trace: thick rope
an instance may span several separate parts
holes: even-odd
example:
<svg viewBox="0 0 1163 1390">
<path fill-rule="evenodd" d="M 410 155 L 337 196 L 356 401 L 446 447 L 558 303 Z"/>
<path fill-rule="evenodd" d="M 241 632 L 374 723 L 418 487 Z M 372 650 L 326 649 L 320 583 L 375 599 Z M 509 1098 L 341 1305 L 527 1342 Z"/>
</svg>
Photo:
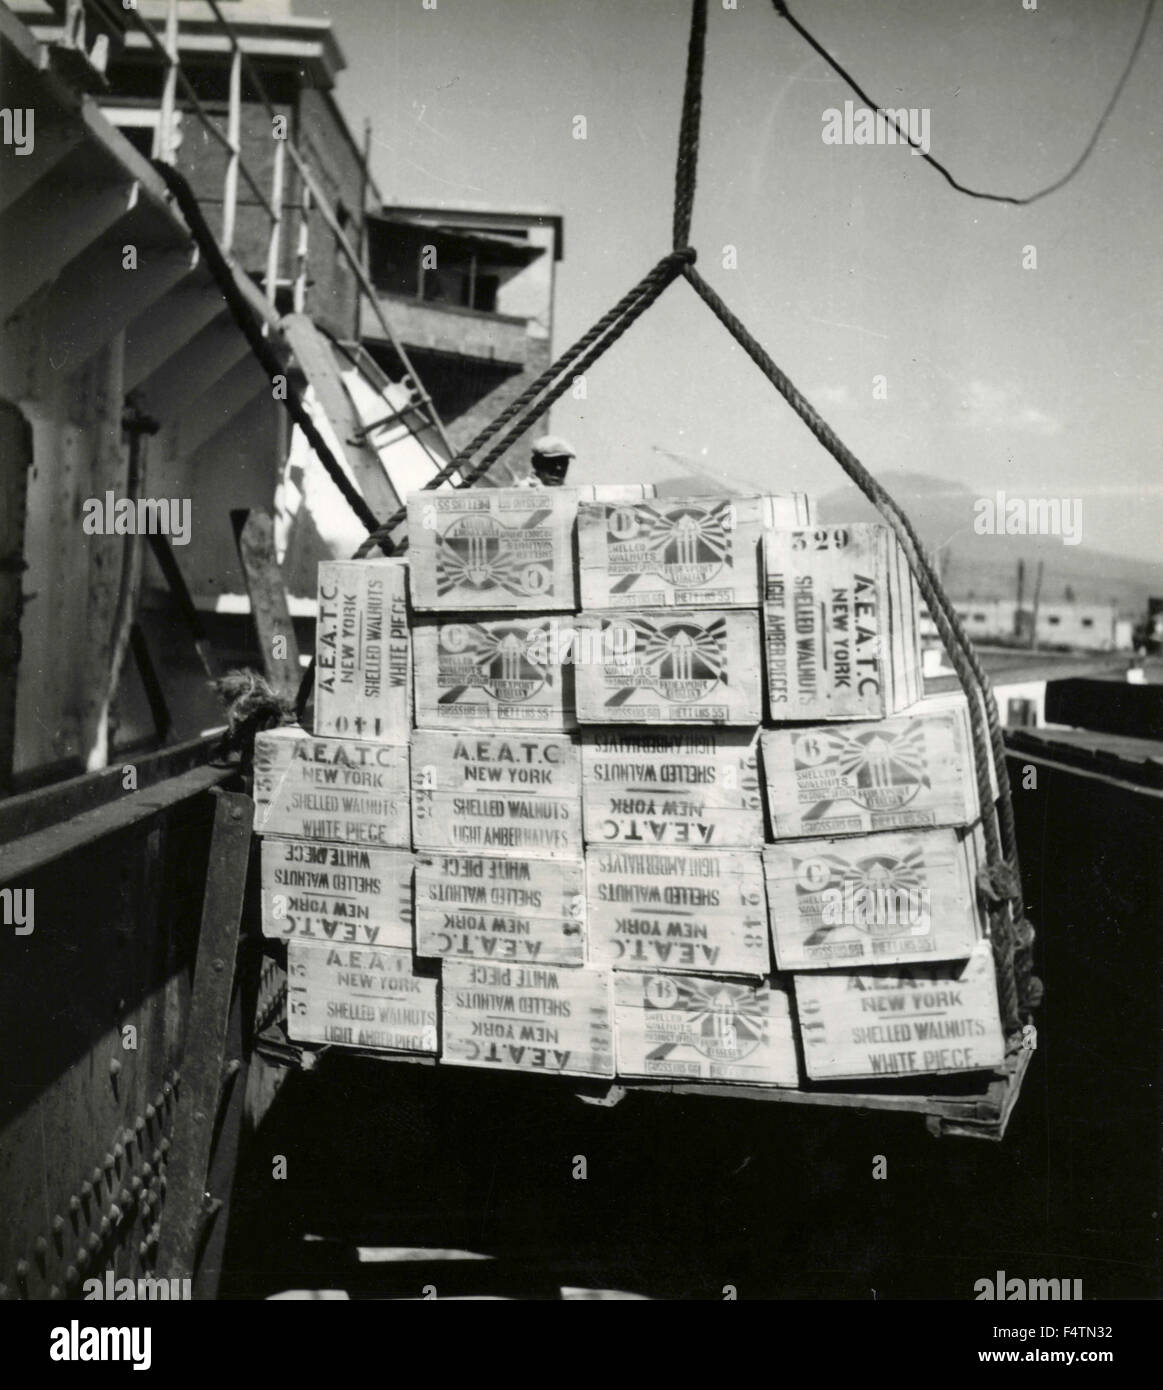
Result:
<svg viewBox="0 0 1163 1390">
<path fill-rule="evenodd" d="M 1007 890 L 1020 901 L 1020 883 L 1012 814 L 1011 793 L 996 708 L 990 684 L 908 518 L 895 501 L 842 442 L 695 268 L 683 271 L 691 285 L 819 441 L 889 522 L 904 552 L 967 697 L 980 805 L 988 859 L 992 865 L 1007 864 L 1013 876 Z M 991 910 L 992 936 L 1003 1024 L 1008 1035 L 1020 1026 L 1020 1004 L 1015 969 L 1011 900 L 1008 896 Z M 989 774 L 990 751 L 994 757 L 999 796 L 995 804 Z M 982 699 L 978 702 L 975 682 L 980 687 Z"/>
<path fill-rule="evenodd" d="M 574 378 L 621 335 L 646 306 L 642 301 L 652 302 L 695 256 L 694 251 L 684 250 L 667 254 L 609 310 L 551 364 L 432 478 L 425 482 L 424 490 L 434 489 L 462 469 L 478 450 L 517 417 L 525 418 L 532 404 L 566 372 L 570 373 L 553 399 L 562 394 Z M 375 528 L 352 558 L 364 558 L 377 545 L 386 548 L 392 544 L 390 532 L 407 517 L 405 506 L 396 512 L 382 525 Z M 461 486 L 468 486 L 479 478 L 499 455 L 494 452 L 488 460 L 462 472 Z M 407 547 L 405 541 L 393 546 L 392 553 L 400 553 Z M 598 343 L 601 347 L 595 355 L 588 355 Z M 585 357 L 585 366 L 576 366 Z"/>
<path fill-rule="evenodd" d="M 692 248 L 685 248 L 673 252 L 662 260 L 648 278 L 650 282 L 616 325 L 578 361 L 576 371 L 564 376 L 538 401 L 528 407 L 481 461 L 465 474 L 465 486 L 469 485 L 487 472 L 521 434 L 527 431 L 571 385 L 575 375 L 584 374 L 629 328 L 696 257 Z"/>
<path fill-rule="evenodd" d="M 700 126 L 707 16 L 706 0 L 693 0 L 692 14 L 682 112 L 676 165 L 673 220 L 673 248 L 678 250 L 689 245 L 695 193 Z"/>
</svg>

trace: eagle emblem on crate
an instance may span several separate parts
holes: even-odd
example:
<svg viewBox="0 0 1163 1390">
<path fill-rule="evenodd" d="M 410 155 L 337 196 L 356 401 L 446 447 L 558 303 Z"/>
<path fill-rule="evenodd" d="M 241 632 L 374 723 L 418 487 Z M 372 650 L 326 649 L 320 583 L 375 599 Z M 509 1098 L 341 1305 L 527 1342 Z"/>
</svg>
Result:
<svg viewBox="0 0 1163 1390">
<path fill-rule="evenodd" d="M 829 799 L 821 799 L 804 818 L 811 821 L 828 815 L 840 786 L 844 789 L 840 796 L 876 813 L 895 810 L 914 800 L 931 783 L 925 773 L 926 751 L 924 727 L 915 723 L 898 734 L 888 733 L 883 728 L 855 730 L 811 729 L 794 740 L 794 763 L 802 801 L 810 797 L 813 769 L 826 768 L 823 790 L 833 793 Z"/>
<path fill-rule="evenodd" d="M 693 621 L 630 622 L 635 638 L 630 654 L 624 660 L 635 686 L 655 689 L 669 702 L 698 701 L 727 682 L 726 659 L 726 622 L 719 618 L 708 625 Z M 628 686 L 610 697 L 606 704 L 617 705 L 629 697 L 633 688 Z M 616 657 L 611 664 L 615 671 L 622 662 Z"/>
<path fill-rule="evenodd" d="M 442 685 L 448 687 L 440 697 L 441 704 L 458 701 L 468 689 L 481 688 L 502 704 L 526 702 L 552 681 L 551 674 L 533 657 L 545 642 L 544 633 L 526 622 L 510 624 L 494 624 L 489 628 L 476 624 L 449 623 L 440 629 L 440 677 Z"/>
<path fill-rule="evenodd" d="M 630 588 L 641 575 L 656 573 L 676 588 L 702 587 L 728 563 L 733 516 L 732 505 L 726 501 L 710 507 L 687 502 L 664 511 L 654 507 L 612 507 L 607 509 L 607 547 L 609 573 L 622 576 L 610 587 L 613 594 Z"/>
<path fill-rule="evenodd" d="M 661 1042 L 646 1055 L 651 1062 L 665 1060 L 676 1048 L 686 1044 L 714 1062 L 737 1062 L 767 1043 L 769 1015 L 766 989 L 749 984 L 735 984 L 721 980 L 689 980 L 676 976 L 656 975 L 649 978 L 644 993 L 647 1039 L 656 1034 L 649 1017 L 656 1011 L 663 1011 L 676 1016 L 666 1021 L 674 1040 Z"/>
<path fill-rule="evenodd" d="M 843 926 L 873 934 L 899 935 L 903 926 L 922 933 L 928 930 L 928 895 L 924 861 L 920 848 L 899 856 L 877 854 L 855 859 L 818 853 L 795 863 L 795 888 L 800 920 L 819 918 L 819 925 L 804 939 L 805 948 L 821 944 L 835 928 Z"/>
<path fill-rule="evenodd" d="M 436 572 L 437 594 L 442 597 L 455 590 L 495 592 L 499 600 L 505 595 L 525 597 L 548 593 L 552 590 L 554 578 L 554 549 L 552 537 L 544 527 L 552 512 L 545 510 L 531 514 L 519 527 L 509 527 L 491 514 L 466 515 L 455 519 L 444 533 L 436 536 Z"/>
</svg>

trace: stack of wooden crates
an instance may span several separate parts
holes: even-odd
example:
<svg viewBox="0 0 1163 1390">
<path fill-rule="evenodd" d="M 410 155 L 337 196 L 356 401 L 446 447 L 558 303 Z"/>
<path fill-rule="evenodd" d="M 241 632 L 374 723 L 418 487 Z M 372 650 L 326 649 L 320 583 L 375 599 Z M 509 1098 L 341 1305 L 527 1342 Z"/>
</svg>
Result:
<svg viewBox="0 0 1163 1390">
<path fill-rule="evenodd" d="M 780 1085 L 983 1070 L 1004 1060 L 991 953 L 974 887 L 983 845 L 965 698 L 923 698 L 917 592 L 892 530 L 879 524 L 819 525 L 807 496 L 653 498 L 634 485 L 599 489 L 512 489 L 423 492 L 409 498 L 410 558 L 321 564 L 314 733 L 284 728 L 257 739 L 255 800 L 263 847 L 264 932 L 288 940 L 289 1034 L 298 1041 L 438 1055 L 447 1064 L 589 1076 Z"/>
</svg>

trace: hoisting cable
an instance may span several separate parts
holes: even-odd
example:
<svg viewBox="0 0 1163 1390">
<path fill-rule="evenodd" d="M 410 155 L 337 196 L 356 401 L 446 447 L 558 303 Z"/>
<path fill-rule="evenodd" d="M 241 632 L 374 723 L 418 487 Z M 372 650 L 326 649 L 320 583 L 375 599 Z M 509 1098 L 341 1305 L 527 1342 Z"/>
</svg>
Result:
<svg viewBox="0 0 1163 1390">
<path fill-rule="evenodd" d="M 784 0 L 771 0 L 776 13 L 787 22 L 870 109 L 881 112 L 884 119 L 896 130 L 903 144 L 907 144 L 944 178 L 953 189 L 971 198 L 1017 206 L 1028 206 L 1061 189 L 1076 176 L 1096 148 L 1103 130 L 1119 99 L 1140 54 L 1156 1 L 1148 0 L 1132 50 L 1112 95 L 1101 115 L 1090 138 L 1079 157 L 1063 175 L 1047 186 L 1028 196 L 1008 195 L 973 189 L 960 182 L 946 166 L 921 147 L 895 117 L 891 116 L 868 96 L 855 79 L 790 12 Z"/>
</svg>

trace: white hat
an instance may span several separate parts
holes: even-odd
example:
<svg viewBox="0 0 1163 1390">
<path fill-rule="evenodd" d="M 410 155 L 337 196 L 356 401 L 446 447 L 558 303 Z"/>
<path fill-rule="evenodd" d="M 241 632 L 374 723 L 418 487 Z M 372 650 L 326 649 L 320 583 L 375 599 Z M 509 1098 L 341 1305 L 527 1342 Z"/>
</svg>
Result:
<svg viewBox="0 0 1163 1390">
<path fill-rule="evenodd" d="M 576 457 L 575 451 L 569 443 L 559 436 L 545 435 L 533 442 L 532 449 L 532 454 L 548 457 L 563 456 Z"/>
</svg>

